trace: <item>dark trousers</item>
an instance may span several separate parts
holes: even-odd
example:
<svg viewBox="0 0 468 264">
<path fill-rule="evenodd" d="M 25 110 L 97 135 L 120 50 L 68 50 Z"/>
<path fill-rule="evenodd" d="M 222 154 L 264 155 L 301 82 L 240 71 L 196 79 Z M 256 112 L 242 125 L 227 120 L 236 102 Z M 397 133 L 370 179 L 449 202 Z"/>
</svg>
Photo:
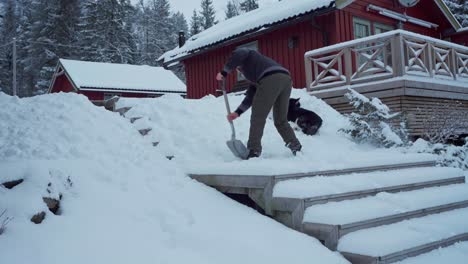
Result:
<svg viewBox="0 0 468 264">
<path fill-rule="evenodd" d="M 292 87 L 292 82 L 289 75 L 281 73 L 276 73 L 261 79 L 259 83 L 253 100 L 252 107 L 251 122 L 249 135 L 249 139 L 247 145 L 249 149 L 260 153 L 262 149 L 261 141 L 267 117 L 271 109 L 273 108 L 274 125 L 286 144 L 299 142 L 295 135 L 294 131 L 289 124 L 287 119 L 289 100 Z"/>
</svg>

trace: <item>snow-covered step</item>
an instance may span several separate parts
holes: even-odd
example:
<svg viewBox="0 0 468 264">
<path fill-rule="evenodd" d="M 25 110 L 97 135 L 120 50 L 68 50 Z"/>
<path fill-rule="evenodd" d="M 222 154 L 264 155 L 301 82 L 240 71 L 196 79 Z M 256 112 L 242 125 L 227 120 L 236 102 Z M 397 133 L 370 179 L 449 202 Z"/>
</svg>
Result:
<svg viewBox="0 0 468 264">
<path fill-rule="evenodd" d="M 338 239 L 348 233 L 367 228 L 394 223 L 408 219 L 439 213 L 456 209 L 468 207 L 468 185 L 464 185 L 449 186 L 434 188 L 429 188 L 417 191 L 396 193 L 381 193 L 376 196 L 353 200 L 316 205 L 310 207 L 305 210 L 303 221 L 303 231 L 325 241 L 325 243 L 330 249 L 335 249 Z"/>
<path fill-rule="evenodd" d="M 464 208 L 443 213 L 416 218 L 392 224 L 365 229 L 350 233 L 344 236 L 339 240 L 338 249 L 343 255 L 354 263 L 391 263 L 411 256 L 415 256 L 437 248 L 450 245 L 460 241 L 468 240 L 468 208 Z"/>
<path fill-rule="evenodd" d="M 275 175 L 275 181 L 280 182 L 278 181 L 294 180 L 311 177 L 318 176 L 328 176 L 343 175 L 353 173 L 362 173 L 378 171 L 395 170 L 413 168 L 432 167 L 436 165 L 436 161 L 432 160 L 426 160 L 428 161 L 411 162 L 405 163 L 389 164 L 372 166 L 362 167 L 357 167 L 344 169 L 334 170 L 320 171 L 300 173 L 291 174 L 283 175 Z"/>
<path fill-rule="evenodd" d="M 411 257 L 404 260 L 400 262 L 394 264 L 438 264 L 442 263 L 453 264 L 463 264 L 467 263 L 468 255 L 468 242 L 459 242 L 454 244 L 447 247 L 443 248 L 436 249 L 428 253 L 423 254 L 415 257 Z"/>
<path fill-rule="evenodd" d="M 433 186 L 464 182 L 463 171 L 455 168 L 439 167 L 428 167 L 426 168 L 416 168 L 365 173 L 358 173 L 339 175 L 331 177 L 327 176 L 319 176 L 294 180 L 283 181 L 276 184 L 273 191 L 273 197 L 281 197 L 307 199 L 310 203 L 315 200 L 324 200 L 326 202 L 335 197 L 345 196 L 342 199 L 349 199 L 349 196 L 357 196 L 361 193 L 361 197 L 378 193 L 384 191 L 390 192 L 393 190 L 398 192 L 401 188 L 405 188 L 409 190 Z"/>
</svg>

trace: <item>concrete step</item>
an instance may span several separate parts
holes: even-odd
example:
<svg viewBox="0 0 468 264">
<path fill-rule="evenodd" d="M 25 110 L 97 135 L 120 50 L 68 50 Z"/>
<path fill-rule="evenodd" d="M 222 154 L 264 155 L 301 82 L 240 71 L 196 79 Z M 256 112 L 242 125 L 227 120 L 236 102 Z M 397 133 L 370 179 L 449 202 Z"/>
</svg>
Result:
<svg viewBox="0 0 468 264">
<path fill-rule="evenodd" d="M 436 188 L 429 188 L 422 190 L 392 194 L 386 193 L 382 193 L 377 196 L 360 199 L 316 205 L 306 209 L 303 221 L 303 232 L 323 240 L 330 249 L 335 250 L 340 237 L 352 232 L 373 227 L 390 224 L 405 220 L 453 210 L 468 207 L 468 185 L 458 185 L 456 186 L 448 186 Z"/>
<path fill-rule="evenodd" d="M 371 256 L 345 252 L 341 252 L 342 255 L 353 264 L 386 264 L 398 262 L 401 264 L 408 263 L 414 264 L 419 263 L 423 264 L 430 263 L 444 263 L 451 264 L 455 262 L 446 261 L 453 257 L 453 252 L 449 251 L 451 249 L 459 244 L 463 244 L 463 250 L 467 248 L 468 240 L 468 233 L 462 233 L 464 234 L 457 235 L 444 239 L 428 243 L 383 256 Z M 448 251 L 446 255 L 441 257 L 440 251 L 446 251 L 444 249 Z M 423 254 L 432 255 L 428 258 L 423 258 Z M 430 254 L 436 250 L 440 250 L 437 254 Z M 439 261 L 435 260 L 433 255 L 434 255 L 440 259 Z M 422 260 L 418 262 L 420 256 Z M 465 252 L 463 255 L 468 256 Z M 462 259 L 460 257 L 456 259 Z"/>
<path fill-rule="evenodd" d="M 305 208 L 313 206 L 318 204 L 322 204 L 347 200 L 361 199 L 362 198 L 376 195 L 376 194 L 385 192 L 390 193 L 404 192 L 434 187 L 446 186 L 465 183 L 465 176 L 460 176 L 458 177 L 454 177 L 438 180 L 408 184 L 391 186 L 380 188 L 359 191 L 342 193 L 305 198 L 295 198 L 273 197 L 272 202 L 272 206 L 274 210 L 287 212 L 291 212 L 296 209 L 299 204 Z"/>
<path fill-rule="evenodd" d="M 360 167 L 344 169 L 337 170 L 319 171 L 313 172 L 301 173 L 282 175 L 276 175 L 275 178 L 276 182 L 282 181 L 306 178 L 310 177 L 319 176 L 328 176 L 343 175 L 353 173 L 359 173 L 379 171 L 394 170 L 413 168 L 432 167 L 436 165 L 436 161 L 421 161 L 419 162 L 415 162 L 394 164 L 380 165 L 376 166 Z"/>
<path fill-rule="evenodd" d="M 468 240 L 468 220 L 468 208 L 459 209 L 420 217 L 398 222 L 393 224 L 369 228 L 350 233 L 344 236 L 339 240 L 337 249 L 347 258 L 354 263 L 392 263 L 413 256 L 425 253 L 431 250 L 458 242 Z"/>
<path fill-rule="evenodd" d="M 427 253 L 422 254 L 414 257 L 410 257 L 398 263 L 399 264 L 421 264 L 436 263 L 459 264 L 463 264 L 467 262 L 468 256 L 468 242 L 458 242 L 452 245 L 445 247 L 436 249 Z"/>
<path fill-rule="evenodd" d="M 123 107 L 121 108 L 115 109 L 114 112 L 116 112 L 120 114 L 122 116 L 123 116 L 132 108 L 130 107 Z"/>
<path fill-rule="evenodd" d="M 274 187 L 273 192 L 273 197 L 280 197 L 306 199 L 310 204 L 327 202 L 329 200 L 335 200 L 342 196 L 342 199 L 349 199 L 349 196 L 362 197 L 385 191 L 390 192 L 393 188 L 397 191 L 403 188 L 409 189 L 413 188 L 418 189 L 417 185 L 421 183 L 428 184 L 432 181 L 437 185 L 436 181 L 440 181 L 441 185 L 445 185 L 446 180 L 451 179 L 456 183 L 464 181 L 464 176 L 462 180 L 463 171 L 455 168 L 439 167 L 424 167 L 422 168 L 413 168 L 397 170 L 381 171 L 366 173 L 355 173 L 338 175 L 331 177 L 323 177 L 319 176 L 278 182 Z"/>
</svg>

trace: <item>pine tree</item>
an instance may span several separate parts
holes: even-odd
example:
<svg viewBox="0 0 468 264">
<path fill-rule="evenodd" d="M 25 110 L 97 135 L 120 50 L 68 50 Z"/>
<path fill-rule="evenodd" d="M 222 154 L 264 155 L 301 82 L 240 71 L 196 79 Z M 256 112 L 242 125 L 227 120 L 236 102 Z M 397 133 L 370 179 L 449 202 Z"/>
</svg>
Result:
<svg viewBox="0 0 468 264">
<path fill-rule="evenodd" d="M 226 15 L 226 19 L 228 19 L 236 16 L 239 15 L 240 11 L 239 12 L 240 8 L 238 2 L 235 0 L 230 0 L 232 1 L 228 1 L 226 8 L 225 15 Z"/>
<path fill-rule="evenodd" d="M 240 3 L 240 7 L 243 12 L 248 12 L 258 8 L 259 7 L 258 2 L 258 0 L 244 0 L 244 1 Z"/>
<path fill-rule="evenodd" d="M 174 28 L 174 32 L 178 32 L 177 33 L 181 31 L 185 32 L 187 35 L 188 30 L 188 26 L 187 21 L 185 18 L 184 14 L 181 13 L 181 12 L 177 12 L 172 15 L 172 24 Z"/>
<path fill-rule="evenodd" d="M 69 46 L 75 43 L 76 33 L 79 15 L 79 0 L 71 0 L 67 1 L 55 0 L 50 1 L 42 0 L 35 0 L 31 2 L 31 11 L 29 19 L 29 29 L 26 35 L 26 47 L 28 54 L 29 65 L 27 69 L 29 84 L 28 82 L 29 90 L 32 90 L 32 94 L 40 94 L 44 93 L 48 90 L 51 78 L 57 64 L 58 58 L 63 57 L 69 57 L 74 53 L 74 49 Z"/>
<path fill-rule="evenodd" d="M 18 19 L 16 11 L 16 0 L 7 0 L 4 4 L 4 8 L 0 22 L 0 46 L 2 46 L 0 49 L 0 91 L 10 94 L 12 93 L 12 74 L 13 76 L 12 67 L 12 45 L 11 43 L 16 34 Z"/>
<path fill-rule="evenodd" d="M 128 0 L 87 0 L 84 5 L 81 28 L 82 30 L 80 46 L 87 48 L 87 52 L 81 56 L 82 59 L 102 62 L 125 63 L 130 63 L 134 61 L 135 42 L 130 23 L 133 11 L 133 8 Z"/>
<path fill-rule="evenodd" d="M 201 16 L 200 18 L 196 10 L 194 10 L 191 18 L 190 29 L 190 35 L 192 36 L 197 34 L 201 32 L 202 25 L 201 24 Z"/>
<path fill-rule="evenodd" d="M 148 64 L 149 60 L 148 55 L 149 51 L 148 50 L 148 46 L 150 45 L 149 36 L 150 25 L 151 9 L 147 6 L 143 0 L 140 0 L 138 4 L 134 14 L 135 18 L 134 17 L 135 25 L 135 32 L 138 50 L 137 64 Z"/>
<path fill-rule="evenodd" d="M 444 0 L 447 5 L 455 16 L 462 26 L 463 27 L 467 27 L 468 25 L 468 1 L 464 0 Z"/>
<path fill-rule="evenodd" d="M 201 10 L 200 14 L 201 20 L 201 25 L 204 30 L 205 30 L 211 27 L 217 23 L 215 19 L 215 12 L 212 0 L 202 0 L 201 5 Z"/>
</svg>

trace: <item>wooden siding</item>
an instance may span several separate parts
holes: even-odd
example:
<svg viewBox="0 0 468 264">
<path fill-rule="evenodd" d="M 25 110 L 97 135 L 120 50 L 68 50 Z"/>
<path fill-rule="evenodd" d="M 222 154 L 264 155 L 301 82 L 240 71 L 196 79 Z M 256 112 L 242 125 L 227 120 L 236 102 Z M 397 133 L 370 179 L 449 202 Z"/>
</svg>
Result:
<svg viewBox="0 0 468 264">
<path fill-rule="evenodd" d="M 62 74 L 55 79 L 53 86 L 51 90 L 51 93 L 66 92 L 73 92 L 74 90 L 73 86 L 65 74 Z"/>
<path fill-rule="evenodd" d="M 455 43 L 466 46 L 468 46 L 468 30 L 454 35 L 450 37 L 450 40 Z"/>
<path fill-rule="evenodd" d="M 450 111 L 461 112 L 468 114 L 468 87 L 456 86 L 451 86 L 447 84 L 440 84 L 427 82 L 407 80 L 396 80 L 376 84 L 370 83 L 363 86 L 355 87 L 351 87 L 355 90 L 369 98 L 377 97 L 394 112 L 404 112 L 408 119 L 408 125 L 411 136 L 422 136 L 428 129 L 428 120 L 432 117 L 444 121 L 443 117 L 451 115 Z M 351 113 L 354 109 L 349 103 L 348 99 L 344 96 L 345 90 L 338 90 L 329 92 L 311 93 L 315 96 L 322 99 L 335 109 L 341 113 Z M 468 134 L 468 125 L 465 123 L 464 127 L 461 127 L 458 134 Z"/>
<path fill-rule="evenodd" d="M 278 61 L 290 70 L 295 88 L 305 87 L 306 83 L 304 64 L 304 53 L 318 48 L 354 39 L 353 17 L 357 17 L 371 21 L 371 29 L 376 22 L 398 28 L 396 20 L 381 15 L 374 11 L 367 11 L 366 7 L 371 4 L 401 13 L 405 12 L 409 15 L 440 25 L 438 29 L 431 29 L 405 22 L 403 25 L 403 29 L 433 37 L 440 38 L 443 32 L 452 27 L 433 0 L 421 0 L 416 7 L 404 9 L 399 5 L 397 0 L 363 0 L 354 2 L 342 10 L 338 10 L 295 25 L 279 28 L 275 31 L 220 48 L 215 49 L 187 59 L 183 61 L 186 70 L 187 98 L 200 98 L 208 94 L 219 95 L 216 91 L 219 85 L 215 79 L 216 73 L 220 71 L 234 48 L 240 45 L 254 41 L 258 41 L 259 51 L 264 54 Z M 227 90 L 231 91 L 237 82 L 235 74 L 230 74 L 227 80 Z M 298 37 L 298 45 L 294 48 L 288 48 L 288 39 L 292 37 Z"/>
<path fill-rule="evenodd" d="M 157 93 L 153 94 L 139 93 L 126 92 L 122 93 L 109 91 L 110 92 L 94 91 L 79 91 L 76 93 L 85 95 L 89 100 L 94 101 L 100 101 L 104 100 L 104 93 L 114 93 L 118 94 L 122 97 L 141 98 L 145 98 L 149 95 L 158 95 Z M 55 79 L 53 86 L 50 93 L 67 92 L 75 92 L 73 86 L 68 78 L 64 73 Z"/>
<path fill-rule="evenodd" d="M 447 116 L 456 112 L 468 113 L 468 100 L 459 100 L 413 96 L 396 96 L 394 97 L 380 98 L 380 100 L 390 108 L 394 112 L 404 113 L 407 118 L 410 135 L 415 136 L 423 136 L 425 132 L 426 132 L 433 128 L 432 126 L 442 125 L 444 121 L 443 116 Z M 353 112 L 354 108 L 348 103 L 333 104 L 332 107 L 341 113 L 346 114 Z M 468 134 L 468 127 L 461 127 L 459 131 L 460 134 Z M 430 119 L 436 118 L 435 122 Z"/>
<path fill-rule="evenodd" d="M 294 87 L 304 88 L 305 86 L 304 53 L 309 50 L 319 48 L 323 46 L 323 33 L 309 21 L 307 21 L 263 35 L 259 37 L 250 39 L 212 51 L 188 59 L 184 61 L 187 83 L 187 98 L 200 98 L 208 94 L 219 95 L 216 91 L 219 87 L 218 83 L 215 79 L 216 74 L 221 70 L 232 52 L 237 46 L 254 41 L 258 41 L 258 48 L 261 53 L 274 59 L 287 68 L 291 73 Z M 227 90 L 230 92 L 237 82 L 236 74 L 229 74 L 227 81 Z M 297 38 L 296 46 L 291 49 L 288 45 L 289 39 L 294 37 Z M 322 19 L 320 23 L 326 23 Z"/>
<path fill-rule="evenodd" d="M 155 96 L 159 96 L 161 95 L 157 93 L 151 94 L 143 93 L 123 92 L 118 92 L 108 91 L 104 92 L 100 91 L 80 91 L 77 93 L 85 95 L 89 100 L 94 101 L 100 101 L 104 100 L 104 94 L 106 93 L 119 95 L 120 97 L 135 98 L 146 98 L 150 96 L 148 95 Z"/>
<path fill-rule="evenodd" d="M 391 26 L 395 29 L 398 29 L 398 21 L 394 19 L 381 15 L 377 12 L 373 11 L 367 11 L 366 8 L 370 4 L 401 13 L 405 12 L 410 16 L 414 17 L 440 25 L 438 29 L 431 29 L 407 22 L 403 22 L 403 29 L 428 36 L 439 38 L 445 30 L 450 29 L 451 25 L 444 16 L 442 12 L 438 7 L 433 0 L 421 0 L 417 6 L 405 9 L 398 4 L 398 1 L 382 0 L 363 0 L 361 1 L 356 1 L 342 10 L 337 10 L 336 21 L 337 28 L 336 31 L 339 37 L 338 42 L 342 42 L 352 40 L 354 39 L 353 26 L 353 17 L 356 17 L 367 20 L 371 22 L 371 33 L 374 34 L 373 29 L 375 23 L 385 24 Z"/>
</svg>

